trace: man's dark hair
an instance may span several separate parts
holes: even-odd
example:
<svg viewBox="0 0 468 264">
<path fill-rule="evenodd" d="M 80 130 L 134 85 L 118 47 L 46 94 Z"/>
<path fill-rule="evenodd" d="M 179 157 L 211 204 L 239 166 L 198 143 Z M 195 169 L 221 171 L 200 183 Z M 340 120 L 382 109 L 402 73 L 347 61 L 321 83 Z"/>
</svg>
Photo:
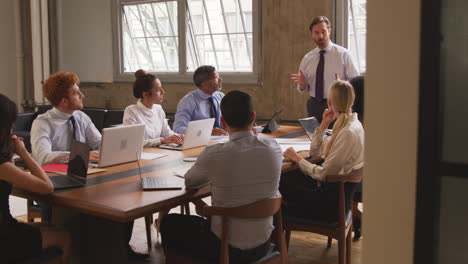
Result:
<svg viewBox="0 0 468 264">
<path fill-rule="evenodd" d="M 202 83 L 211 79 L 213 75 L 216 70 L 216 68 L 212 66 L 208 65 L 204 65 L 199 67 L 198 67 L 194 73 L 193 78 L 194 83 L 197 87 L 201 87 L 201 85 Z"/>
<path fill-rule="evenodd" d="M 323 23 L 326 23 L 327 27 L 330 28 L 331 28 L 331 25 L 329 19 L 324 16 L 320 16 L 313 18 L 310 24 L 309 29 L 311 32 L 312 30 L 312 29 L 315 25 Z"/>
<path fill-rule="evenodd" d="M 221 112 L 224 119 L 229 126 L 235 128 L 244 128 L 252 123 L 252 114 L 254 111 L 252 100 L 250 95 L 246 93 L 239 91 L 235 90 L 228 93 L 224 96 L 221 102 Z"/>
<path fill-rule="evenodd" d="M 353 107 L 353 110 L 357 113 L 359 118 L 363 118 L 364 114 L 364 76 L 358 76 L 350 80 L 350 84 L 353 86 L 355 93 L 355 99 Z"/>
</svg>

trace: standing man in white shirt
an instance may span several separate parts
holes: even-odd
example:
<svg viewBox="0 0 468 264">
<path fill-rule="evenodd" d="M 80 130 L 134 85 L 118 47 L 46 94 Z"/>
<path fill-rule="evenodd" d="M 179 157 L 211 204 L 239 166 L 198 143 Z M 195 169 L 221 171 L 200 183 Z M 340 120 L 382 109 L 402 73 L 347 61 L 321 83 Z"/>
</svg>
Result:
<svg viewBox="0 0 468 264">
<path fill-rule="evenodd" d="M 231 91 L 224 96 L 221 103 L 221 122 L 223 126 L 229 133 L 229 141 L 207 147 L 199 156 L 195 164 L 185 175 L 185 184 L 188 189 L 196 189 L 210 184 L 212 193 L 212 206 L 235 207 L 249 204 L 264 199 L 278 196 L 279 177 L 281 172 L 282 154 L 281 148 L 274 139 L 259 138 L 251 131 L 256 115 L 253 109 L 252 100 L 248 94 L 238 91 Z M 201 263 L 210 262 L 218 263 L 219 257 L 220 238 L 222 222 L 220 216 L 214 216 L 210 219 L 191 215 L 170 214 L 164 217 L 161 224 L 162 243 L 165 250 L 172 250 L 182 255 L 198 259 Z M 230 219 L 229 231 L 230 259 L 232 263 L 252 263 L 264 256 L 268 248 L 270 235 L 273 229 L 272 217 L 261 219 Z M 194 202 L 198 207 L 204 203 L 200 200 Z"/>
<path fill-rule="evenodd" d="M 318 16 L 313 19 L 309 27 L 310 34 L 317 47 L 305 55 L 302 60 L 299 69 L 299 73 L 295 74 L 291 74 L 291 78 L 297 86 L 297 89 L 301 94 L 307 91 L 310 97 L 307 103 L 308 116 L 315 116 L 321 123 L 323 111 L 327 108 L 328 89 L 336 79 L 349 80 L 359 75 L 358 70 L 348 50 L 330 41 L 331 25 L 328 19 L 323 16 Z"/>
</svg>

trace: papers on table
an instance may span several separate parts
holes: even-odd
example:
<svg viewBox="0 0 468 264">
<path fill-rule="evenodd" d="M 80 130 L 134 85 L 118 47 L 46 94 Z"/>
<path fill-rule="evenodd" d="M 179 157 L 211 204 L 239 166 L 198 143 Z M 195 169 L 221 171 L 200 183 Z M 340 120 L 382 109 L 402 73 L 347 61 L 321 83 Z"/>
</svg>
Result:
<svg viewBox="0 0 468 264">
<path fill-rule="evenodd" d="M 147 152 L 142 152 L 141 155 L 141 159 L 144 160 L 150 160 L 160 158 L 166 156 L 167 156 L 167 154 L 163 154 Z"/>
<path fill-rule="evenodd" d="M 287 145 L 295 144 L 293 145 L 299 144 L 303 144 L 310 145 L 311 143 L 310 139 L 308 138 L 275 138 L 276 141 L 280 144 L 289 144 Z"/>
<path fill-rule="evenodd" d="M 64 163 L 66 164 L 48 164 L 41 167 L 44 171 L 49 172 L 56 173 L 62 175 L 67 175 L 68 168 L 68 164 Z M 91 174 L 105 171 L 107 169 L 97 168 L 88 168 L 87 175 Z"/>
<path fill-rule="evenodd" d="M 280 144 L 280 146 L 283 152 L 290 147 L 294 148 L 294 149 L 296 152 L 299 151 L 307 150 L 308 151 L 310 150 L 310 146 L 306 144 Z"/>
<path fill-rule="evenodd" d="M 294 147 L 295 151 L 309 150 L 310 148 L 310 142 L 309 138 L 275 138 L 275 140 L 279 143 L 281 148 L 283 152 L 290 147 Z"/>
</svg>

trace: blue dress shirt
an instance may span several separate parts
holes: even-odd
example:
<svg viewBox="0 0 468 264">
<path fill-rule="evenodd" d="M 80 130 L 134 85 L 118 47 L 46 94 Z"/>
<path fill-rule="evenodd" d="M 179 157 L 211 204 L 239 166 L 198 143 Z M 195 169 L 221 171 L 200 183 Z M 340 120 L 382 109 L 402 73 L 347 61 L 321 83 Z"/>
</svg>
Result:
<svg viewBox="0 0 468 264">
<path fill-rule="evenodd" d="M 180 134 L 185 134 L 187 127 L 189 121 L 199 120 L 211 118 L 211 104 L 209 100 L 210 96 L 198 88 L 183 97 L 179 102 L 177 106 L 177 110 L 173 127 L 174 132 Z M 217 115 L 216 119 L 220 124 L 220 119 L 221 115 L 220 106 L 221 101 L 224 96 L 223 92 L 216 92 L 212 94 L 213 101 L 217 110 Z"/>
</svg>

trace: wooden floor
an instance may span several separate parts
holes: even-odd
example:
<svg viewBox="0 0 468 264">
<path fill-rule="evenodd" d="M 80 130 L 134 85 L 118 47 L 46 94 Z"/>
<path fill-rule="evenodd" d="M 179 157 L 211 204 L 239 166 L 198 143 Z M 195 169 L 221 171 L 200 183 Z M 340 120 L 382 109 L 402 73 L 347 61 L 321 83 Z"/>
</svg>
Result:
<svg viewBox="0 0 468 264">
<path fill-rule="evenodd" d="M 333 246 L 329 249 L 326 248 L 327 238 L 323 236 L 313 234 L 304 232 L 293 232 L 291 238 L 291 242 L 289 250 L 289 263 L 294 264 L 338 264 L 338 259 L 337 252 L 338 252 L 336 239 L 333 242 Z M 132 239 L 130 243 L 138 252 L 147 252 L 147 246 L 145 226 L 143 218 L 135 220 L 134 229 Z M 150 252 L 150 257 L 149 261 L 131 263 L 145 263 L 162 264 L 166 262 L 160 245 L 161 238 L 157 236 L 155 228 L 152 226 L 152 248 Z M 361 264 L 362 240 L 354 241 L 352 247 L 352 264 Z M 21 216 L 16 218 L 21 221 L 25 221 L 27 217 Z M 171 213 L 179 213 L 179 208 L 171 210 Z M 154 214 L 154 218 L 157 219 L 157 214 Z M 194 212 L 194 208 L 192 208 L 191 212 Z"/>
</svg>

